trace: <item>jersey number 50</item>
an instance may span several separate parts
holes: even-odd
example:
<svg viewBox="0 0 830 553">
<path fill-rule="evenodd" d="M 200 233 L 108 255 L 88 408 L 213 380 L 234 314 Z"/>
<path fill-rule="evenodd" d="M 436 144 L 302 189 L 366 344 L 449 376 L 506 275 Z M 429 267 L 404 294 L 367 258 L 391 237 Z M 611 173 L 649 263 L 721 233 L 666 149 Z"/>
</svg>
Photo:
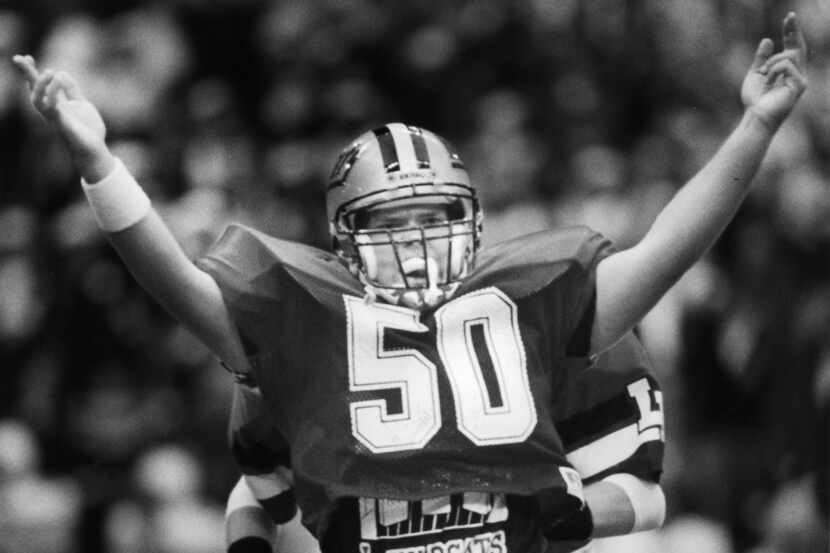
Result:
<svg viewBox="0 0 830 553">
<path fill-rule="evenodd" d="M 436 347 L 452 390 L 458 429 L 475 444 L 480 446 L 520 442 L 525 440 L 535 428 L 537 415 L 528 380 L 525 352 L 518 326 L 516 304 L 497 288 L 487 288 L 454 299 L 436 311 Z M 369 399 L 350 403 L 352 434 L 372 452 L 379 453 L 423 448 L 438 431 L 442 424 L 436 365 L 415 349 L 384 349 L 385 329 L 397 329 L 412 332 L 428 332 L 428 327 L 419 322 L 417 311 L 385 304 L 368 304 L 360 298 L 345 296 L 348 325 L 349 385 L 352 392 L 397 390 L 401 398 L 400 412 L 390 413 L 386 399 Z M 489 390 L 484 368 L 489 375 Z"/>
</svg>

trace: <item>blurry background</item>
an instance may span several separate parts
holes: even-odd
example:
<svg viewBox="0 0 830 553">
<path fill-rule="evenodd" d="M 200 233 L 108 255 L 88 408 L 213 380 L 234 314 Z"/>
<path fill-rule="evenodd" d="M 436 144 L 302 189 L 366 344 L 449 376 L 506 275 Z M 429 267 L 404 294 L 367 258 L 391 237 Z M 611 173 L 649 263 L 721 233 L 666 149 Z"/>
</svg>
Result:
<svg viewBox="0 0 830 553">
<path fill-rule="evenodd" d="M 664 530 L 620 540 L 614 551 L 798 553 L 829 550 L 826 533 L 830 380 L 830 86 L 830 1 L 604 0 L 452 1 L 272 0 L 82 1 L 0 2 L 0 282 L 0 552 L 222 552 L 222 509 L 236 476 L 224 439 L 231 380 L 207 351 L 142 293 L 98 232 L 64 150 L 31 108 L 8 59 L 15 53 L 33 53 L 41 64 L 71 71 L 108 121 L 110 145 L 143 184 L 190 255 L 200 256 L 229 221 L 241 221 L 278 236 L 328 246 L 322 186 L 340 148 L 356 135 L 380 123 L 399 120 L 429 128 L 455 142 L 484 198 L 486 242 L 541 228 L 578 223 L 592 225 L 625 247 L 642 235 L 661 207 L 710 155 L 741 116 L 738 88 L 761 36 L 780 38 L 780 21 L 790 8 L 798 11 L 811 48 L 810 90 L 776 139 L 749 199 L 713 252 L 693 268 L 645 320 L 642 328 L 665 393 L 668 443 L 664 480 L 670 513 Z"/>
</svg>

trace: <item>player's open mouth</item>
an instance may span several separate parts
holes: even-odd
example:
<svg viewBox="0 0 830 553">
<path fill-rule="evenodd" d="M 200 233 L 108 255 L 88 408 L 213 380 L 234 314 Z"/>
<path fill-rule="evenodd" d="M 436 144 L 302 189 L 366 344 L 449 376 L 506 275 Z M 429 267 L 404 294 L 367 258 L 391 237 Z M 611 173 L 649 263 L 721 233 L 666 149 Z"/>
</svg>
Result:
<svg viewBox="0 0 830 553">
<path fill-rule="evenodd" d="M 420 258 L 412 258 L 405 260 L 402 264 L 403 272 L 408 276 L 417 276 L 426 277 L 426 263 L 424 259 Z"/>
<path fill-rule="evenodd" d="M 437 278 L 437 265 L 434 260 L 430 259 L 426 260 L 422 258 L 410 258 L 402 263 L 402 267 L 405 275 L 409 279 L 415 280 L 418 284 L 425 283 L 430 273 L 434 273 Z"/>
</svg>

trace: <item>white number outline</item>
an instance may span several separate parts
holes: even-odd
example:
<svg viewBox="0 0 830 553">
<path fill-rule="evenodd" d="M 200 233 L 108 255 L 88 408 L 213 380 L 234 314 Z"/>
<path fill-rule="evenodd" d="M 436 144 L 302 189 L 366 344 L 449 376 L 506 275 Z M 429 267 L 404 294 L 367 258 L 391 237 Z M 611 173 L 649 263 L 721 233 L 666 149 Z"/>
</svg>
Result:
<svg viewBox="0 0 830 553">
<path fill-rule="evenodd" d="M 417 312 L 407 308 L 384 304 L 367 304 L 363 299 L 352 296 L 344 296 L 346 304 L 348 341 L 349 388 L 352 392 L 397 389 L 402 397 L 402 413 L 394 415 L 389 415 L 387 401 L 383 398 L 350 402 L 350 413 L 352 434 L 373 453 L 379 453 L 422 448 L 439 430 L 442 422 L 437 377 L 437 367 L 416 349 L 385 350 L 382 343 L 385 329 L 392 328 L 414 332 L 427 332 L 428 328 L 419 322 Z M 381 372 L 391 359 L 395 365 L 397 380 L 377 379 L 376 372 Z M 362 314 L 371 314 L 376 325 L 373 329 L 354 322 Z M 427 377 L 428 383 L 425 387 L 409 386 L 411 380 L 415 380 Z M 410 390 L 427 401 L 411 401 Z M 367 354 L 361 356 L 362 363 L 357 363 L 355 357 L 360 351 Z"/>
<path fill-rule="evenodd" d="M 436 311 L 436 347 L 452 390 L 458 430 L 478 446 L 523 442 L 537 426 L 537 414 L 528 376 L 525 349 L 519 329 L 516 303 L 496 287 L 490 287 L 455 298 Z M 442 422 L 437 366 L 416 349 L 408 348 L 385 350 L 382 342 L 386 328 L 415 332 L 428 332 L 428 327 L 420 323 L 418 311 L 404 307 L 376 303 L 368 304 L 361 298 L 344 295 L 347 318 L 347 351 L 349 370 L 349 388 L 352 392 L 397 389 L 402 399 L 402 414 L 389 415 L 386 399 L 357 400 L 350 403 L 351 430 L 356 439 L 374 453 L 401 451 L 423 448 L 440 430 Z M 483 323 L 487 349 L 492 362 L 503 403 L 499 408 L 491 406 L 481 368 L 472 344 L 471 327 Z M 393 370 L 396 378 L 391 381 L 385 374 Z M 468 313 L 477 313 L 475 318 L 466 318 Z"/>
<path fill-rule="evenodd" d="M 537 423 L 537 413 L 528 378 L 525 348 L 519 329 L 517 306 L 506 294 L 494 287 L 488 287 L 462 296 L 440 308 L 436 313 L 436 338 L 439 354 L 446 371 L 453 393 L 458 428 L 470 441 L 479 446 L 522 442 L 531 434 Z M 483 323 L 486 343 L 503 403 L 502 407 L 493 407 L 490 403 L 482 370 L 472 342 L 471 327 Z M 487 313 L 485 317 L 465 318 L 466 313 Z M 480 394 L 469 393 L 476 388 Z M 501 328 L 512 332 L 499 332 Z"/>
</svg>

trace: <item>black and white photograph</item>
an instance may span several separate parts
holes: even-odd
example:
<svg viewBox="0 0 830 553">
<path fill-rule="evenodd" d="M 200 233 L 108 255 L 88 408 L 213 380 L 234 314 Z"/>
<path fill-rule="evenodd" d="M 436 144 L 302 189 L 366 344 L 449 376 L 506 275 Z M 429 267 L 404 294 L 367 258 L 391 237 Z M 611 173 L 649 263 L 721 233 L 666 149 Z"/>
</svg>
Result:
<svg viewBox="0 0 830 553">
<path fill-rule="evenodd" d="M 0 0 L 0 553 L 830 553 L 830 0 Z"/>
</svg>

